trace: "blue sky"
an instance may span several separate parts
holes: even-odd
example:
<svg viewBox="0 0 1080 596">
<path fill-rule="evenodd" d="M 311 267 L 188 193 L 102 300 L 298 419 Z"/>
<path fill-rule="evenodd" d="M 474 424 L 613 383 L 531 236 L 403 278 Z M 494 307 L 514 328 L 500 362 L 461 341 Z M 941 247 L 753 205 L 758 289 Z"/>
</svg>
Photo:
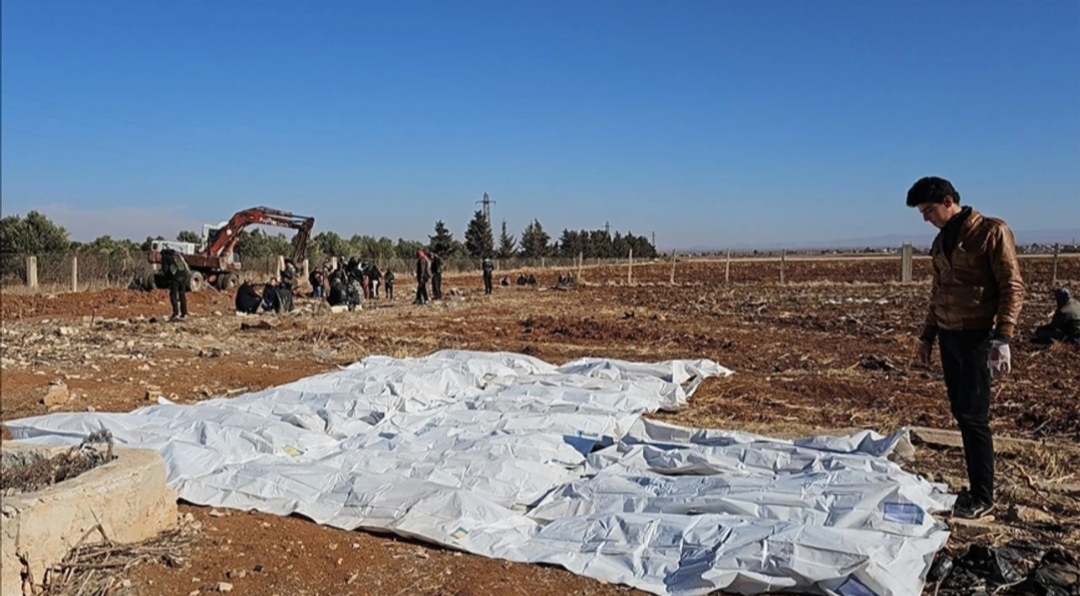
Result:
<svg viewBox="0 0 1080 596">
<path fill-rule="evenodd" d="M 966 204 L 1009 220 L 1015 230 L 1080 229 L 1080 1 L 749 2 L 522 1 L 68 2 L 4 0 L 2 4 L 2 213 L 42 210 L 84 240 L 103 233 L 138 238 L 218 221 L 247 206 L 266 205 L 317 217 L 316 229 L 420 239 L 442 218 L 459 238 L 485 190 L 492 195 L 495 227 L 504 219 L 515 233 L 536 217 L 554 237 L 563 229 L 611 227 L 656 236 L 660 248 L 810 241 L 933 232 L 903 200 L 908 186 L 923 174 L 952 178 Z"/>
</svg>

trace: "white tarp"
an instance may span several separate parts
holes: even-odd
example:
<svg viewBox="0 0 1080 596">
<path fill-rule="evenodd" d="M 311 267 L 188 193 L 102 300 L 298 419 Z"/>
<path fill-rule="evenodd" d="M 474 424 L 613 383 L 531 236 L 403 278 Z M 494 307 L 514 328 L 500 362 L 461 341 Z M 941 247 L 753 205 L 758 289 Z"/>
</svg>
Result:
<svg viewBox="0 0 1080 596">
<path fill-rule="evenodd" d="M 394 532 L 489 557 L 561 565 L 578 574 L 629 585 L 658 594 L 697 595 L 720 589 L 741 594 L 781 590 L 854 596 L 919 595 L 932 555 L 944 545 L 949 532 L 931 514 L 951 507 L 952 497 L 886 458 L 907 444 L 904 430 L 885 438 L 867 431 L 848 437 L 815 437 L 792 441 L 733 432 L 684 428 L 645 420 L 642 413 L 681 408 L 702 379 L 732 372 L 706 359 L 648 364 L 585 358 L 559 367 L 519 354 L 442 351 L 418 360 L 371 357 L 346 368 L 255 393 L 187 405 L 164 403 L 124 414 L 96 413 L 54 414 L 8 422 L 14 438 L 37 443 L 76 443 L 93 430 L 109 429 L 119 444 L 157 449 L 168 465 L 168 481 L 184 500 L 198 504 L 306 516 L 323 525 Z"/>
</svg>

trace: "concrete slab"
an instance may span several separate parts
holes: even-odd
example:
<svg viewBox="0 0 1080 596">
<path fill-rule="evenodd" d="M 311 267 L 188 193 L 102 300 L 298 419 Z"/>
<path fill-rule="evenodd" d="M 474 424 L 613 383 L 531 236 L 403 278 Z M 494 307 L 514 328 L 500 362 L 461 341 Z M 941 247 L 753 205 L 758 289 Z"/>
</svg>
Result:
<svg viewBox="0 0 1080 596">
<path fill-rule="evenodd" d="M 0 594 L 30 594 L 35 589 L 40 590 L 47 569 L 60 562 L 87 532 L 99 524 L 106 538 L 116 543 L 135 543 L 152 537 L 177 524 L 177 494 L 166 487 L 166 465 L 157 453 L 151 450 L 115 448 L 113 461 L 38 491 L 4 498 L 0 509 L 1 573 Z M 37 457 L 29 454 L 35 452 L 49 458 L 71 447 L 45 447 L 8 441 L 2 444 L 4 459 Z M 100 537 L 90 536 L 88 543 L 99 541 Z"/>
</svg>

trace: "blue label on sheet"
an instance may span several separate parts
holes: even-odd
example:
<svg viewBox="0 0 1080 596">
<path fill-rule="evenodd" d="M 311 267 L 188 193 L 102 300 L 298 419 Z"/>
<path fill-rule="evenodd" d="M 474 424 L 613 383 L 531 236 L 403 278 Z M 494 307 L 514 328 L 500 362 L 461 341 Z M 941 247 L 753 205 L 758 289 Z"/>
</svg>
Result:
<svg viewBox="0 0 1080 596">
<path fill-rule="evenodd" d="M 924 518 L 924 510 L 919 506 L 912 503 L 888 502 L 883 504 L 883 516 L 885 520 L 897 523 L 916 525 L 922 525 Z"/>
<path fill-rule="evenodd" d="M 878 596 L 876 593 L 854 576 L 850 576 L 838 587 L 837 592 L 842 596 Z"/>
</svg>

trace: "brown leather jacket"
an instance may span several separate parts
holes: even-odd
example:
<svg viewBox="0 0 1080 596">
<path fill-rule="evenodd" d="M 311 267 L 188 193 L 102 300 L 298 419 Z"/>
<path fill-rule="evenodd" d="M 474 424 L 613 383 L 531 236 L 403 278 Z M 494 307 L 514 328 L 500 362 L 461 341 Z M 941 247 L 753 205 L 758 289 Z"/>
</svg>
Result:
<svg viewBox="0 0 1080 596">
<path fill-rule="evenodd" d="M 973 209 L 960 229 L 956 245 L 950 256 L 943 253 L 943 232 L 937 235 L 931 249 L 933 280 L 929 309 L 921 338 L 932 341 L 938 330 L 990 329 L 1007 338 L 1012 338 L 1022 308 L 1025 286 L 1020 273 L 1013 234 L 1006 223 L 998 219 L 985 217 Z"/>
</svg>

